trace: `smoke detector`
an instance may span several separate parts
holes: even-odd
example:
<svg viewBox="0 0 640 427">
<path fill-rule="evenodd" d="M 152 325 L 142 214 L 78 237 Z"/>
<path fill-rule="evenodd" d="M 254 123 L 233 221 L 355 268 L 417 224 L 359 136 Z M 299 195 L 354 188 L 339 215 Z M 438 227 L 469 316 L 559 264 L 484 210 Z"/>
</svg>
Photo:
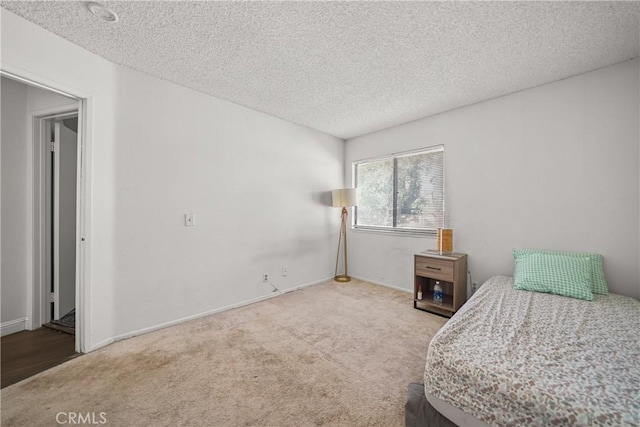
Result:
<svg viewBox="0 0 640 427">
<path fill-rule="evenodd" d="M 117 22 L 119 18 L 115 12 L 103 5 L 99 3 L 95 2 L 87 2 L 86 5 L 87 9 L 96 16 L 104 21 L 109 22 Z"/>
</svg>

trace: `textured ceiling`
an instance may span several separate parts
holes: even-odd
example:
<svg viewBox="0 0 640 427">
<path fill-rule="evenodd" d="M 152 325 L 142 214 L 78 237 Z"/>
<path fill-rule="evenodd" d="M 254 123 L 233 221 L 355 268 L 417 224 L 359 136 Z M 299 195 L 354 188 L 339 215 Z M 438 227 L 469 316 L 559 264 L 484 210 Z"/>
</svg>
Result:
<svg viewBox="0 0 640 427">
<path fill-rule="evenodd" d="M 636 2 L 180 2 L 104 1 L 121 19 L 115 24 L 101 21 L 87 11 L 84 2 L 24 2 L 2 1 L 3 7 L 111 61 L 242 105 L 343 138 L 367 133 L 581 73 L 639 56 L 640 4 Z"/>
</svg>

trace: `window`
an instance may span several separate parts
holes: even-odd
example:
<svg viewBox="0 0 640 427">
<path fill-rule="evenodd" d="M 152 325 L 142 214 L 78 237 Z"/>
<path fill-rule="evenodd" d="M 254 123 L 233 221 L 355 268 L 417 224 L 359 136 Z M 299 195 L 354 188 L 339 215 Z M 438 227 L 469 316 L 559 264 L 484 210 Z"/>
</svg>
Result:
<svg viewBox="0 0 640 427">
<path fill-rule="evenodd" d="M 444 146 L 438 146 L 423 150 L 400 154 L 379 159 L 354 162 L 354 176 L 355 186 L 358 190 L 358 205 L 355 209 L 354 228 L 402 231 L 433 231 L 437 228 L 444 227 Z"/>
</svg>

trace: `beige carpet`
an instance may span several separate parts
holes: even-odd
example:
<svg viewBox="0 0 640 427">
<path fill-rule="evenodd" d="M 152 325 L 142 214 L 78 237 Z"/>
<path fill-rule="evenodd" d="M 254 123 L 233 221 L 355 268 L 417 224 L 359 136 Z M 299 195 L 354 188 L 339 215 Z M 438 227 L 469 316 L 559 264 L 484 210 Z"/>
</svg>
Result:
<svg viewBox="0 0 640 427">
<path fill-rule="evenodd" d="M 357 426 L 403 426 L 406 385 L 412 381 L 421 381 L 428 342 L 447 319 L 413 309 L 410 294 L 355 280 L 348 284 L 325 283 L 254 304 L 119 342 L 66 363 L 1 391 L 2 426 L 55 426 L 57 412 L 95 413 L 97 422 L 102 411 L 109 426 L 295 426 L 322 425 Z"/>
</svg>

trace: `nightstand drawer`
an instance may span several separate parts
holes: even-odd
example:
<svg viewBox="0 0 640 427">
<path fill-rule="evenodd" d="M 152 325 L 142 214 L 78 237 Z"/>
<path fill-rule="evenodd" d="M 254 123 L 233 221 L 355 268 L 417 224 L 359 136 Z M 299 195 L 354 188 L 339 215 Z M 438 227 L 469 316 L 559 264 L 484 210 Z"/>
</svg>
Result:
<svg viewBox="0 0 640 427">
<path fill-rule="evenodd" d="M 454 270 L 453 262 L 445 260 L 441 260 L 432 258 L 428 258 L 416 257 L 415 267 L 416 271 L 416 275 L 422 275 L 436 279 L 453 282 Z"/>
</svg>

